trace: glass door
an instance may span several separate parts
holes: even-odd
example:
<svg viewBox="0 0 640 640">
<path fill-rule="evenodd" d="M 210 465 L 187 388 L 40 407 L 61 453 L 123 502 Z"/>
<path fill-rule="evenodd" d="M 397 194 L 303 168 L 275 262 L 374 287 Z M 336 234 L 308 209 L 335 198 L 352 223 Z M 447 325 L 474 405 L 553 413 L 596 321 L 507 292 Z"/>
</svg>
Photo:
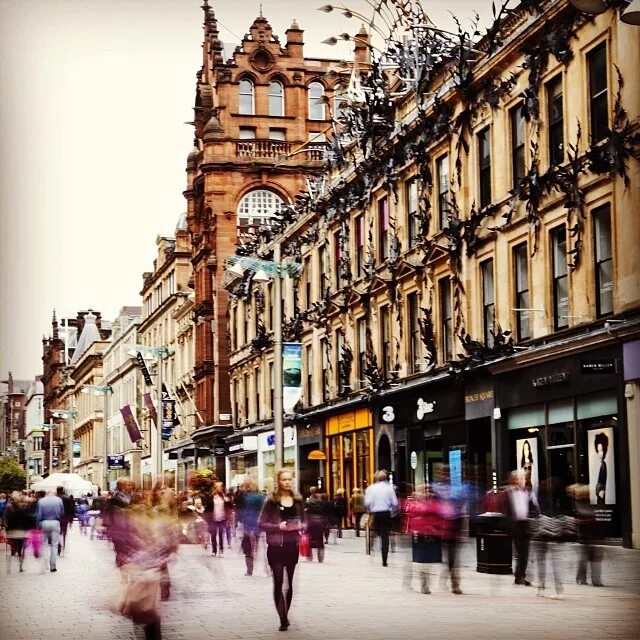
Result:
<svg viewBox="0 0 640 640">
<path fill-rule="evenodd" d="M 345 499 L 348 499 L 352 492 L 354 479 L 354 472 L 353 468 L 354 464 L 353 439 L 353 434 L 346 434 L 342 436 L 343 440 L 343 483 L 342 487 L 345 491 Z M 334 495 L 337 488 L 341 487 L 334 487 Z"/>
</svg>

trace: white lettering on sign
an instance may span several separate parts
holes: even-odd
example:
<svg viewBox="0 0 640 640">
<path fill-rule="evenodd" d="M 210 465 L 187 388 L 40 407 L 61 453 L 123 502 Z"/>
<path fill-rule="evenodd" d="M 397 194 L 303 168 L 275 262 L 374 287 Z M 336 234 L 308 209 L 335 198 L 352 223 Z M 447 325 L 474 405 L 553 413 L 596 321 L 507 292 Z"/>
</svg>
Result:
<svg viewBox="0 0 640 640">
<path fill-rule="evenodd" d="M 425 401 L 420 397 L 417 402 L 417 419 L 422 420 L 425 416 L 425 415 L 429 414 L 433 412 L 435 408 L 436 401 L 429 402 Z"/>
<path fill-rule="evenodd" d="M 395 420 L 395 416 L 393 407 L 391 406 L 384 406 L 382 410 L 382 418 L 386 423 L 392 422 Z"/>
</svg>

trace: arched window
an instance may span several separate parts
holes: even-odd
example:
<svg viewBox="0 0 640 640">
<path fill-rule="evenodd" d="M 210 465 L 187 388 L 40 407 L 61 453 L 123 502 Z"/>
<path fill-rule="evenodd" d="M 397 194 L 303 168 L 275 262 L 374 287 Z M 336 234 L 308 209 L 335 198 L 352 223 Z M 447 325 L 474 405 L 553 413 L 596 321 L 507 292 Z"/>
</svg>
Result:
<svg viewBox="0 0 640 640">
<path fill-rule="evenodd" d="M 255 226 L 267 223 L 275 215 L 281 211 L 284 203 L 282 199 L 272 191 L 261 189 L 257 189 L 247 193 L 241 200 L 238 207 L 237 216 L 237 223 L 239 227 L 251 226 Z"/>
<path fill-rule="evenodd" d="M 269 116 L 284 116 L 284 86 L 278 81 L 272 81 L 269 85 Z"/>
<path fill-rule="evenodd" d="M 347 102 L 346 93 L 347 89 L 344 85 L 340 84 L 334 87 L 333 100 L 333 112 L 334 120 L 338 120 L 342 114 L 343 104 Z"/>
<path fill-rule="evenodd" d="M 319 82 L 311 82 L 308 87 L 309 109 L 309 119 L 314 120 L 325 120 L 325 108 L 324 104 L 321 100 L 324 96 L 324 86 Z"/>
<path fill-rule="evenodd" d="M 254 88 L 253 84 L 250 80 L 244 79 L 239 82 L 239 114 L 252 115 L 254 114 Z"/>
</svg>

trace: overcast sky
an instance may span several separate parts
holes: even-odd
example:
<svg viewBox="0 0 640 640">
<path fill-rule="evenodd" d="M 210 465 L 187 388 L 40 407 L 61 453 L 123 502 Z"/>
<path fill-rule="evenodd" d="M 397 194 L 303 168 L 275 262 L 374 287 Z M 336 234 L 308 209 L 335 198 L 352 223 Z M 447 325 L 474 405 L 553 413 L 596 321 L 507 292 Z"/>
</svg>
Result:
<svg viewBox="0 0 640 640">
<path fill-rule="evenodd" d="M 184 210 L 185 160 L 192 145 L 192 128 L 184 123 L 192 119 L 196 73 L 202 61 L 202 0 L 0 0 L 0 276 L 0 380 L 11 370 L 16 378 L 31 378 L 41 372 L 42 336 L 49 335 L 52 310 L 61 318 L 89 308 L 101 311 L 105 319 L 113 320 L 123 305 L 139 305 L 143 271 L 152 270 L 157 235 L 173 235 L 177 220 Z M 263 0 L 263 12 L 284 44 L 284 31 L 295 17 L 304 31 L 306 55 L 344 58 L 349 55 L 347 42 L 333 48 L 319 43 L 327 37 L 359 29 L 359 21 L 316 11 L 326 0 Z M 237 43 L 259 13 L 258 0 L 211 0 L 224 42 Z M 436 25 L 451 28 L 449 9 L 466 18 L 474 11 L 490 12 L 490 0 L 450 0 L 443 2 L 423 1 Z M 369 13 L 366 0 L 346 0 L 347 7 Z"/>
</svg>

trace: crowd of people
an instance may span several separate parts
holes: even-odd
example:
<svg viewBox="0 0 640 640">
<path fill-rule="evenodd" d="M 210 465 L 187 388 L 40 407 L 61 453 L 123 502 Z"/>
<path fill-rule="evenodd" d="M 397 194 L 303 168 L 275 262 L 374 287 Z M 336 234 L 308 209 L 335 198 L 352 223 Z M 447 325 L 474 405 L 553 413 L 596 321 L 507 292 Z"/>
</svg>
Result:
<svg viewBox="0 0 640 640">
<path fill-rule="evenodd" d="M 325 547 L 332 533 L 336 544 L 345 527 L 353 528 L 359 537 L 364 524 L 369 540 L 378 536 L 383 567 L 388 566 L 388 553 L 398 535 L 410 543 L 411 554 L 403 575 L 405 586 L 410 588 L 417 573 L 421 593 L 430 594 L 434 566 L 446 563 L 440 575 L 441 587 L 449 581 L 452 594 L 461 595 L 460 546 L 464 525 L 469 519 L 470 489 L 452 486 L 444 472 L 439 480 L 418 488 L 400 498 L 386 471 L 380 471 L 364 493 L 356 486 L 348 499 L 343 489 L 337 489 L 332 499 L 316 487 L 309 487 L 306 500 L 293 489 L 293 475 L 286 468 L 277 473 L 274 492 L 259 491 L 254 481 L 248 477 L 240 488 L 228 493 L 221 482 L 214 482 L 210 489 L 181 492 L 158 486 L 152 490 L 142 490 L 127 478 L 119 478 L 114 491 L 95 498 L 67 496 L 62 487 L 51 493 L 14 492 L 9 496 L 0 493 L 0 514 L 12 556 L 17 558 L 20 572 L 28 549 L 45 561 L 44 542 L 49 542 L 48 569 L 56 573 L 58 555 L 64 553 L 68 529 L 76 518 L 82 533 L 108 540 L 112 544 L 122 586 L 111 607 L 144 627 L 146 639 L 162 638 L 158 602 L 171 598 L 170 566 L 182 543 L 198 543 L 214 557 L 223 558 L 241 524 L 240 550 L 244 556 L 247 576 L 253 575 L 260 544 L 264 544 L 265 570 L 273 578 L 273 599 L 282 632 L 290 626 L 288 617 L 294 590 L 294 575 L 299 559 L 325 561 Z M 551 477 L 535 491 L 521 470 L 512 473 L 507 487 L 486 494 L 482 507 L 485 511 L 502 514 L 499 527 L 512 535 L 515 563 L 515 584 L 529 586 L 528 574 L 530 541 L 536 542 L 539 596 L 545 593 L 547 566 L 551 565 L 557 597 L 561 597 L 562 587 L 554 542 L 571 539 L 582 543 L 575 581 L 586 585 L 589 566 L 593 585 L 601 587 L 601 551 L 594 543 L 598 533 L 588 488 L 576 485 L 566 487 Z"/>
</svg>

